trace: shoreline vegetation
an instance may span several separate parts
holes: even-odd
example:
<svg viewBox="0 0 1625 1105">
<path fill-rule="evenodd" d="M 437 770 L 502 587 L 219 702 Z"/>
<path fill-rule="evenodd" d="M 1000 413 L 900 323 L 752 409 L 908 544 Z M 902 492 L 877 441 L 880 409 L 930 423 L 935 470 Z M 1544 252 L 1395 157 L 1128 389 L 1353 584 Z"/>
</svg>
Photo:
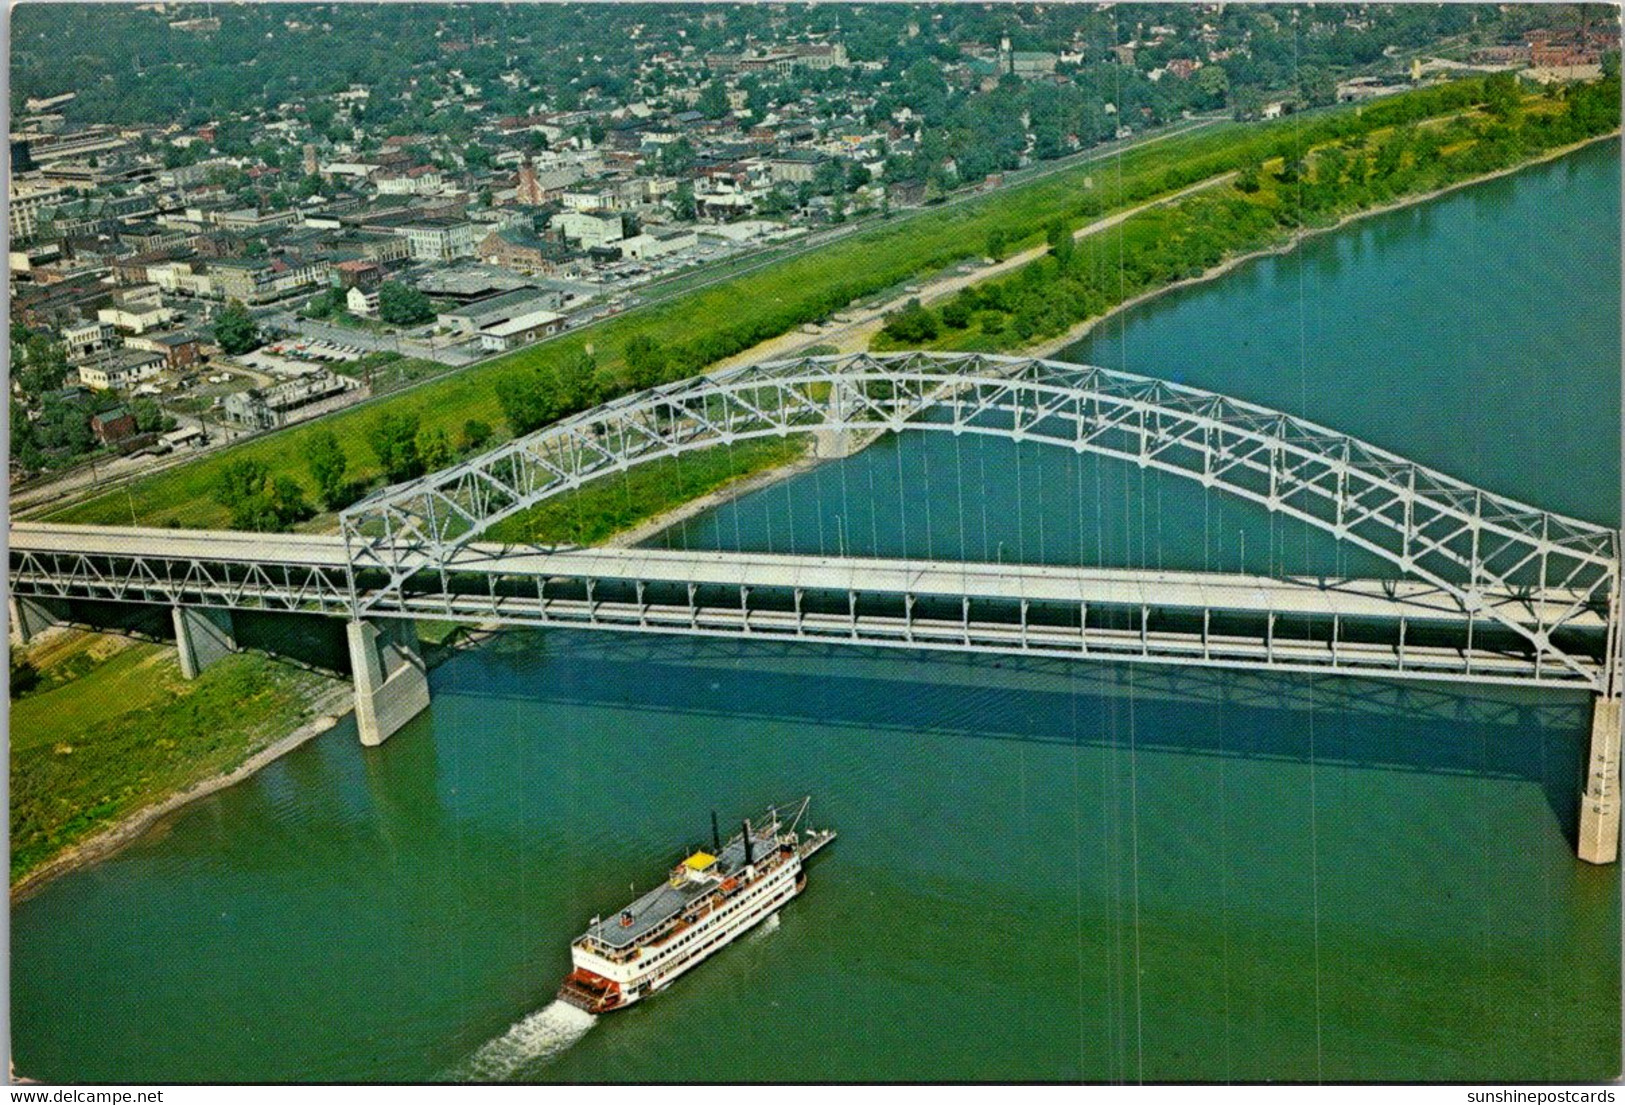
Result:
<svg viewBox="0 0 1625 1105">
<path fill-rule="evenodd" d="M 11 700 L 10 826 L 12 902 L 22 900 L 55 876 L 113 854 L 175 810 L 251 776 L 262 767 L 337 724 L 349 709 L 350 687 L 330 676 L 249 652 L 226 657 L 193 681 L 182 680 L 173 648 L 166 644 L 64 628 L 51 630 L 25 649 L 12 645 L 14 670 L 20 653 L 42 676 L 37 688 Z"/>
<path fill-rule="evenodd" d="M 1344 107 L 1258 124 L 1218 124 L 1129 148 L 1106 165 L 1087 162 L 947 208 L 926 208 L 896 216 L 816 251 L 772 263 L 733 279 L 632 309 L 554 339 L 431 381 L 414 391 L 252 440 L 45 514 L 54 521 L 208 527 L 228 524 L 229 513 L 216 496 L 222 474 L 235 463 L 251 459 L 317 498 L 307 458 L 315 437 L 333 434 L 346 459 L 346 478 L 358 493 L 384 480 L 386 466 L 375 448 L 378 423 L 386 416 L 411 420 L 432 440 L 460 441 L 471 422 L 496 430 L 465 450 L 481 449 L 626 392 L 694 375 L 768 341 L 955 266 L 1020 252 L 1045 241 L 1058 223 L 1069 231 L 1224 175 L 1275 161 L 1298 162 L 1309 149 L 1460 116 L 1506 99 L 1495 79 L 1469 78 L 1420 89 L 1358 107 Z M 1572 122 L 1571 101 L 1600 102 L 1618 85 L 1614 80 L 1567 90 L 1567 99 L 1540 98 L 1529 118 Z M 1012 316 L 1012 330 L 1021 340 L 1055 335 L 1109 305 L 1103 300 L 1067 311 L 1025 336 L 1021 313 Z M 1227 249 L 1191 251 L 1199 242 L 1181 241 L 1182 256 L 1154 259 L 1177 262 L 1181 275 L 1193 275 L 1221 260 Z M 1121 224 L 1127 233 L 1230 189 L 1207 189 L 1172 206 L 1138 214 Z M 395 477 L 416 474 L 408 464 Z"/>
<path fill-rule="evenodd" d="M 1520 163 L 1475 177 L 1454 182 L 1429 192 L 1408 196 L 1377 207 L 1366 208 L 1348 213 L 1329 224 L 1299 228 L 1283 241 L 1230 257 L 1195 277 L 1185 277 L 1145 291 L 1112 307 L 1101 315 L 1084 320 L 1062 334 L 1022 348 L 1016 351 L 1038 357 L 1048 357 L 1084 338 L 1096 328 L 1121 313 L 1170 292 L 1210 282 L 1251 261 L 1290 253 L 1308 239 L 1338 230 L 1365 219 L 1413 207 L 1460 190 L 1513 174 L 1534 166 L 1552 161 L 1597 143 L 1618 139 L 1622 132 L 1617 129 L 1592 136 L 1566 146 L 1554 148 Z"/>
</svg>

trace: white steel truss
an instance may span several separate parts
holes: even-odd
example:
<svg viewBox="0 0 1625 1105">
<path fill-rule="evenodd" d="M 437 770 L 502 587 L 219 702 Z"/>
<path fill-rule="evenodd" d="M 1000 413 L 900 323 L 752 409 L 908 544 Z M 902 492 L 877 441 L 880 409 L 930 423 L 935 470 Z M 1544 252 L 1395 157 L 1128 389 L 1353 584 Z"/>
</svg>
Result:
<svg viewBox="0 0 1625 1105">
<path fill-rule="evenodd" d="M 594 478 L 645 462 L 731 442 L 814 431 L 865 433 L 912 430 L 989 435 L 1103 455 L 1182 476 L 1310 524 L 1392 563 L 1403 576 L 1431 584 L 1450 598 L 1465 619 L 1508 631 L 1524 639 L 1539 681 L 1583 683 L 1611 696 L 1619 693 L 1619 532 L 1501 497 L 1312 422 L 1196 388 L 1094 367 L 1003 355 L 913 353 L 803 358 L 743 366 L 622 397 L 432 475 L 378 493 L 344 512 L 341 525 L 352 570 L 380 574 L 384 582 L 356 599 L 364 611 L 404 611 L 424 589 L 445 592 L 444 577 L 461 551 L 498 522 Z M 1600 616 L 1607 622 L 1601 661 L 1571 647 L 1567 637 Z M 408 583 L 424 571 L 442 576 L 439 584 Z M 954 647 L 979 647 L 967 637 Z"/>
</svg>

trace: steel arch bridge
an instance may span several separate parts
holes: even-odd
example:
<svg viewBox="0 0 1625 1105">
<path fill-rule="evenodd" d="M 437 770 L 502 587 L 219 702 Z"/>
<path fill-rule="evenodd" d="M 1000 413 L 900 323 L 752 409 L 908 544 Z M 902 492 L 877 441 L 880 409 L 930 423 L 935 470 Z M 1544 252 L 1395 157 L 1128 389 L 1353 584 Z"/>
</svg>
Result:
<svg viewBox="0 0 1625 1105">
<path fill-rule="evenodd" d="M 492 525 L 592 479 L 649 461 L 748 439 L 814 432 L 825 455 L 843 452 L 855 437 L 912 430 L 993 436 L 1105 456 L 1184 477 L 1312 525 L 1395 566 L 1394 587 L 1419 585 L 1468 627 L 1480 626 L 1516 637 L 1532 656 L 1532 680 L 1582 685 L 1609 699 L 1620 695 L 1620 535 L 1616 530 L 1555 514 L 1483 490 L 1326 427 L 1212 392 L 1121 372 L 1034 358 L 909 352 L 800 358 L 743 366 L 626 396 L 507 443 L 482 456 L 371 496 L 342 514 L 342 528 L 357 616 L 422 610 L 410 594 L 437 575 L 436 591 L 446 593 L 448 577 L 501 554 L 481 540 Z M 384 582 L 357 591 L 357 572 Z M 1022 645 L 1026 645 L 1026 601 L 1022 602 Z"/>
</svg>

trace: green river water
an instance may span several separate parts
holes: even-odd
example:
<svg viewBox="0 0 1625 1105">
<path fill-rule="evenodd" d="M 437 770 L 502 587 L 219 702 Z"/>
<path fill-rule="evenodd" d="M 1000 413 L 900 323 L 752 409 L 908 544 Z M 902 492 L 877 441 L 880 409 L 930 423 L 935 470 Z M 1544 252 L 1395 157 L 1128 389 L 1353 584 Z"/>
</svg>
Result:
<svg viewBox="0 0 1625 1105">
<path fill-rule="evenodd" d="M 12 910 L 13 1034 L 17 1071 L 46 1080 L 846 1080 L 1587 1080 L 1620 1070 L 1620 877 L 1574 859 L 1573 834 L 1590 705 L 1584 697 L 1218 672 L 553 632 L 509 635 L 434 670 L 432 709 L 378 750 L 362 751 L 346 724 L 235 787 L 187 807 L 112 859 L 57 880 Z M 1619 144 L 1612 143 L 1342 230 L 1117 317 L 1067 357 L 1181 380 L 1307 416 L 1504 494 L 1597 522 L 1619 523 Z M 1273 570 L 1380 570 L 1299 529 L 1142 473 L 1026 447 L 914 434 L 742 499 L 663 537 L 673 544 Z M 708 835 L 711 808 L 730 819 L 806 792 L 841 838 L 813 862 L 807 891 L 774 921 L 645 1004 L 595 1023 L 549 1006 L 575 934 Z"/>
</svg>

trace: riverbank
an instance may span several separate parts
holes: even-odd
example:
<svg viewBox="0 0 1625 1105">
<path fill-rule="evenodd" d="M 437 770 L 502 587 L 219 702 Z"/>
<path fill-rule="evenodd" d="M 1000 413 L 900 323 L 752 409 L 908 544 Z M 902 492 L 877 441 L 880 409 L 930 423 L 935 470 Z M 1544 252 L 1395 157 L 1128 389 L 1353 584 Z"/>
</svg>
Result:
<svg viewBox="0 0 1625 1105">
<path fill-rule="evenodd" d="M 11 794 L 12 902 L 22 901 L 56 876 L 108 857 L 179 808 L 250 777 L 261 768 L 335 726 L 349 710 L 349 685 L 254 653 L 230 656 L 195 681 L 181 681 L 172 648 L 148 642 L 118 648 L 112 659 L 49 690 L 12 702 Z M 27 725 L 31 712 L 52 714 L 56 726 Z M 132 682 L 152 689 L 145 699 L 135 699 L 127 689 Z M 110 716 L 105 713 L 106 702 L 127 703 L 123 711 Z"/>
<path fill-rule="evenodd" d="M 1022 346 L 1011 352 L 1038 357 L 1049 357 L 1089 335 L 1095 328 L 1123 312 L 1172 291 L 1211 282 L 1250 261 L 1291 252 L 1307 239 L 1341 229 L 1360 220 L 1409 208 L 1461 190 L 1514 174 L 1534 166 L 1555 160 L 1600 142 L 1619 139 L 1621 131 L 1617 130 L 1547 151 L 1518 164 L 1378 206 L 1351 212 L 1326 225 L 1299 228 L 1281 242 L 1231 257 L 1193 277 L 1174 281 L 1145 291 L 1114 306 L 1099 315 L 1082 321 L 1060 335 Z"/>
</svg>

